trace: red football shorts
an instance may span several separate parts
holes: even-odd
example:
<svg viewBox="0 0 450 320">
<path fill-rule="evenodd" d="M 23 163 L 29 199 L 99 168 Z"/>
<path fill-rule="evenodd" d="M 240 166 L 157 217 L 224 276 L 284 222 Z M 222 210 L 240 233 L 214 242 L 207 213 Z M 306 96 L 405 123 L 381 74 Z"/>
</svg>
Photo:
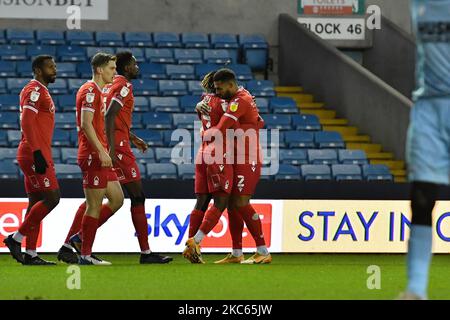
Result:
<svg viewBox="0 0 450 320">
<path fill-rule="evenodd" d="M 102 167 L 99 159 L 95 158 L 93 159 L 79 159 L 78 164 L 81 169 L 83 176 L 83 188 L 88 189 L 106 189 L 108 181 L 118 181 L 117 175 L 114 168 L 110 168 Z"/>
<path fill-rule="evenodd" d="M 139 168 L 134 155 L 132 151 L 129 147 L 116 147 L 115 152 L 116 150 L 116 157 L 114 165 L 114 168 L 117 175 L 118 179 L 121 184 L 126 184 L 132 182 L 141 180 L 141 176 Z"/>
<path fill-rule="evenodd" d="M 53 162 L 50 162 L 45 174 L 39 174 L 35 173 L 34 168 L 34 164 L 33 160 L 27 160 L 23 159 L 18 161 L 19 166 L 24 174 L 24 181 L 26 193 L 30 193 L 43 192 L 51 190 L 55 190 L 59 189 L 58 183 Z"/>
<path fill-rule="evenodd" d="M 237 195 L 253 195 L 260 178 L 261 172 L 261 164 L 235 164 L 233 167 L 233 183 L 232 194 Z"/>
</svg>

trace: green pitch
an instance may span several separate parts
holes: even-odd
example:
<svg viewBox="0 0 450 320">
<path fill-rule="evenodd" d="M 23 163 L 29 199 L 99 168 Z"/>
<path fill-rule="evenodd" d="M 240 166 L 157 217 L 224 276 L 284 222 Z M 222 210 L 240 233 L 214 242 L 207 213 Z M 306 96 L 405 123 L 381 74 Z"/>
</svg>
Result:
<svg viewBox="0 0 450 320">
<path fill-rule="evenodd" d="M 269 265 L 214 265 L 213 262 L 225 255 L 205 255 L 206 265 L 193 265 L 184 260 L 180 254 L 172 254 L 174 261 L 167 265 L 138 265 L 138 255 L 100 255 L 105 259 L 112 262 L 113 266 L 81 266 L 79 281 L 81 289 L 67 289 L 67 282 L 74 284 L 72 274 L 68 273 L 68 265 L 60 264 L 55 267 L 39 267 L 21 266 L 8 255 L 0 254 L 0 299 L 166 299 L 236 299 L 240 300 L 255 299 L 394 299 L 406 284 L 405 255 L 288 254 L 273 254 L 273 263 Z M 450 255 L 435 255 L 431 269 L 429 299 L 450 299 Z M 381 278 L 381 289 L 368 290 L 367 286 L 368 278 L 373 274 L 366 271 L 370 265 L 380 266 Z M 49 260 L 56 260 L 55 255 L 42 255 Z"/>
</svg>

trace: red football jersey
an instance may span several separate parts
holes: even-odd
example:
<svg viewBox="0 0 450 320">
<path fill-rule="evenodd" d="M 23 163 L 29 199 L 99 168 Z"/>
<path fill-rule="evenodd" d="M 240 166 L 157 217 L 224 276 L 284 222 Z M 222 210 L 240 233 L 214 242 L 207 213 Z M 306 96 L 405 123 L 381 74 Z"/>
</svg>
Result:
<svg viewBox="0 0 450 320">
<path fill-rule="evenodd" d="M 104 125 L 105 106 L 102 91 L 98 85 L 93 81 L 88 81 L 81 86 L 76 95 L 76 114 L 78 137 L 78 159 L 87 159 L 91 154 L 98 154 L 94 147 L 90 145 L 81 127 L 81 112 L 86 111 L 94 113 L 93 123 L 92 123 L 98 139 L 107 151 L 107 142 Z"/>
<path fill-rule="evenodd" d="M 121 140 L 129 140 L 129 135 L 132 122 L 132 114 L 134 107 L 134 101 L 133 88 L 131 83 L 124 77 L 120 75 L 116 75 L 112 84 L 110 84 L 105 87 L 104 94 L 106 98 L 106 108 L 110 108 L 109 107 L 112 101 L 115 101 L 121 105 L 122 107 L 116 117 L 115 122 L 115 141 L 117 145 Z"/>
<path fill-rule="evenodd" d="M 52 162 L 52 151 L 51 147 L 55 120 L 55 106 L 48 90 L 46 86 L 33 78 L 23 89 L 20 94 L 20 119 L 22 135 L 21 141 L 18 148 L 17 159 L 33 159 L 33 152 L 37 150 L 41 151 L 47 162 Z"/>
</svg>

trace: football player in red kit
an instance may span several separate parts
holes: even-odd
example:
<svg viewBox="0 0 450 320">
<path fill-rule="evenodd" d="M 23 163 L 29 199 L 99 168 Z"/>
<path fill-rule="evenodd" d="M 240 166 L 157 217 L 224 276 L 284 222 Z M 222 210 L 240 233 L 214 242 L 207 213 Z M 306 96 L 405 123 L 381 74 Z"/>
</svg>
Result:
<svg viewBox="0 0 450 320">
<path fill-rule="evenodd" d="M 22 135 L 17 154 L 17 161 L 24 175 L 25 188 L 29 201 L 26 217 L 17 232 L 7 237 L 4 241 L 14 259 L 26 265 L 54 265 L 55 263 L 43 260 L 36 254 L 36 245 L 40 229 L 41 220 L 58 205 L 60 198 L 59 187 L 55 172 L 51 148 L 54 125 L 55 106 L 47 88 L 48 84 L 55 82 L 57 69 L 53 57 L 46 55 L 36 56 L 32 63 L 34 78 L 23 89 L 20 94 L 20 119 Z M 26 253 L 22 256 L 21 247 L 21 242 L 26 236 Z"/>
<path fill-rule="evenodd" d="M 251 258 L 243 261 L 242 252 L 235 252 L 224 259 L 219 263 L 236 262 L 251 264 L 270 263 L 272 259 L 266 247 L 259 216 L 249 202 L 260 178 L 261 170 L 261 160 L 259 142 L 259 130 L 264 125 L 252 96 L 244 89 L 238 87 L 234 72 L 228 69 L 219 69 L 214 76 L 214 84 L 217 96 L 229 101 L 227 109 L 217 125 L 204 132 L 203 139 L 208 141 L 217 136 L 217 130 L 224 136 L 227 136 L 227 130 L 239 124 L 239 128 L 232 134 L 236 138 L 234 145 L 233 182 L 232 195 L 228 206 L 230 215 L 240 215 L 245 222 L 256 243 L 257 251 Z M 200 243 L 206 234 L 200 231 L 186 242 L 186 251 L 190 252 L 192 256 L 200 256 Z M 211 224 L 216 225 L 221 216 L 216 214 Z M 238 233 L 234 230 L 236 238 Z"/>
<path fill-rule="evenodd" d="M 122 206 L 124 197 L 122 190 L 115 171 L 112 166 L 112 161 L 109 155 L 104 123 L 104 117 L 106 109 L 102 91 L 107 84 L 112 82 L 116 71 L 116 57 L 112 55 L 98 52 L 92 59 L 91 63 L 93 72 L 93 79 L 82 85 L 77 94 L 76 100 L 78 139 L 78 162 L 83 174 L 83 188 L 86 198 L 86 204 L 82 204 L 78 211 L 85 210 L 81 223 L 81 232 L 71 237 L 70 242 L 73 248 L 79 251 L 81 255 L 79 259 L 79 264 L 104 265 L 112 264 L 92 255 L 92 247 L 98 227 L 102 224 Z M 109 202 L 102 205 L 102 201 L 105 195 Z"/>
</svg>

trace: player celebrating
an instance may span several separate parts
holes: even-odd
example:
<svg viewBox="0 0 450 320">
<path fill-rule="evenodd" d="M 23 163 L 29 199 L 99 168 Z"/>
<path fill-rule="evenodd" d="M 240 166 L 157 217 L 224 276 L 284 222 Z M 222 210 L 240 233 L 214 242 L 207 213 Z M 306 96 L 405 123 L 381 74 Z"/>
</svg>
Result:
<svg viewBox="0 0 450 320">
<path fill-rule="evenodd" d="M 238 262 L 251 264 L 270 263 L 272 258 L 266 247 L 259 216 L 249 202 L 258 182 L 261 170 L 261 162 L 259 148 L 259 137 L 258 133 L 263 123 L 252 96 L 246 90 L 238 87 L 234 72 L 228 69 L 221 69 L 214 74 L 214 84 L 217 95 L 230 102 L 225 113 L 216 127 L 208 130 L 204 133 L 204 140 L 209 141 L 218 129 L 224 137 L 227 129 L 239 124 L 242 135 L 238 140 L 235 150 L 236 159 L 233 164 L 233 187 L 232 196 L 229 207 L 230 216 L 240 214 L 255 240 L 257 247 L 257 253 L 247 260 L 243 261 L 242 250 L 235 249 L 235 255 L 229 255 L 218 263 L 225 263 Z M 195 257 L 200 255 L 200 249 L 199 245 L 206 234 L 201 227 L 196 235 L 187 241 L 185 250 Z M 242 237 L 242 222 L 239 233 L 234 229 L 233 245 L 239 241 L 238 236 Z M 221 217 L 215 214 L 209 222 L 214 227 Z M 247 147 L 246 140 L 249 136 L 250 140 Z M 250 133 L 254 133 L 253 140 Z M 240 226 L 237 221 L 236 226 Z M 245 145 L 241 144 L 243 140 Z"/>
<path fill-rule="evenodd" d="M 408 276 L 407 290 L 398 298 L 403 299 L 426 299 L 430 264 L 432 255 L 432 213 L 441 185 L 450 185 L 450 141 L 448 120 L 450 112 L 450 38 L 449 34 L 450 24 L 450 0 L 414 0 L 412 4 L 413 24 L 417 40 L 417 53 L 418 61 L 416 69 L 417 89 L 414 93 L 415 104 L 411 111 L 411 118 L 407 140 L 407 158 L 409 165 L 409 179 L 412 183 L 411 197 L 412 219 L 411 231 L 408 246 L 407 266 Z"/>
<path fill-rule="evenodd" d="M 48 84 L 55 82 L 57 70 L 53 57 L 48 55 L 39 55 L 32 61 L 32 69 L 35 77 L 23 88 L 20 94 L 20 117 L 22 136 L 18 149 L 17 160 L 24 175 L 25 188 L 29 201 L 26 217 L 19 229 L 13 235 L 9 235 L 4 241 L 14 259 L 25 265 L 54 265 L 55 263 L 43 260 L 36 254 L 36 245 L 41 222 L 59 203 L 60 195 L 59 187 L 55 172 L 51 147 L 54 125 L 55 106 L 47 88 Z M 21 247 L 21 242 L 26 236 L 26 253 L 22 256 Z"/>
<path fill-rule="evenodd" d="M 105 85 L 112 82 L 116 71 L 116 57 L 112 55 L 98 52 L 92 59 L 93 79 L 82 85 L 77 94 L 76 100 L 78 135 L 78 163 L 83 173 L 83 188 L 86 198 L 86 211 L 82 218 L 81 227 L 82 240 L 79 264 L 108 265 L 112 263 L 91 256 L 93 244 L 98 226 L 103 223 L 122 206 L 124 197 L 108 152 L 104 125 L 105 105 L 102 94 L 102 90 Z M 102 207 L 102 200 L 106 196 L 109 201 Z M 72 243 L 76 246 L 74 239 L 79 237 L 78 233 L 72 239 Z"/>
</svg>

